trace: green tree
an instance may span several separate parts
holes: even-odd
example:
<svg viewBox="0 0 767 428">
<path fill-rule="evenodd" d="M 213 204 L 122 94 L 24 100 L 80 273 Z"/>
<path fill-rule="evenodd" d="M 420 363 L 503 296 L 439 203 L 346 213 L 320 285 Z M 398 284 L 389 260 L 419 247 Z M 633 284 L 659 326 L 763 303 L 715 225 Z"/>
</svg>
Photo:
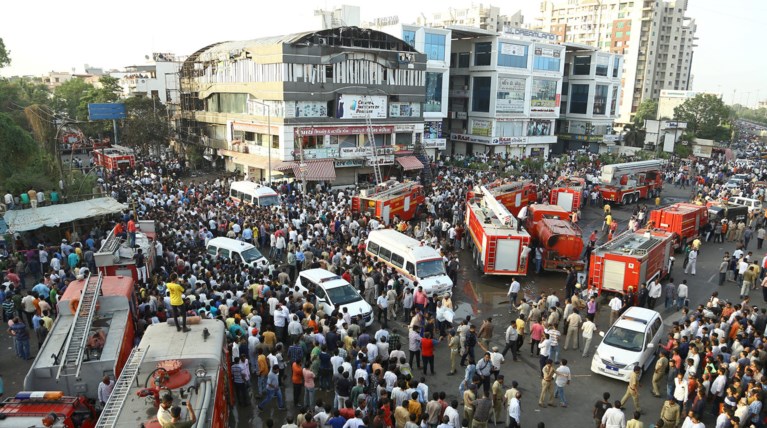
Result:
<svg viewBox="0 0 767 428">
<path fill-rule="evenodd" d="M 674 118 L 679 121 L 686 122 L 688 131 L 698 138 L 710 139 L 721 141 L 730 139 L 731 123 L 733 116 L 733 112 L 729 107 L 725 105 L 721 98 L 712 94 L 698 94 L 693 98 L 686 101 L 682 104 L 674 109 Z"/>
<path fill-rule="evenodd" d="M 0 38 L 0 69 L 7 66 L 11 64 L 10 51 L 6 47 L 2 38 Z"/>
<path fill-rule="evenodd" d="M 92 85 L 79 78 L 73 78 L 63 83 L 54 90 L 52 104 L 52 108 L 58 113 L 64 114 L 73 120 L 87 120 L 87 103 L 84 116 L 80 108 L 82 100 L 95 89 Z"/>
<path fill-rule="evenodd" d="M 6 113 L 0 113 L 0 152 L 6 160 L 5 162 L 0 162 L 0 183 L 7 179 L 17 170 L 22 166 L 28 165 L 39 153 L 37 144 L 29 133 L 16 123 L 12 117 Z"/>
<path fill-rule="evenodd" d="M 167 110 L 161 102 L 150 98 L 142 97 L 133 97 L 125 100 L 126 108 L 128 117 L 124 122 L 122 133 L 121 142 L 128 146 L 132 147 L 141 153 L 148 154 L 153 153 L 158 154 L 160 148 L 167 145 L 170 131 L 167 120 Z"/>
<path fill-rule="evenodd" d="M 658 101 L 651 99 L 647 99 L 642 101 L 638 107 L 634 117 L 634 123 L 637 128 L 644 128 L 644 120 L 652 120 L 656 119 L 658 110 Z"/>
</svg>

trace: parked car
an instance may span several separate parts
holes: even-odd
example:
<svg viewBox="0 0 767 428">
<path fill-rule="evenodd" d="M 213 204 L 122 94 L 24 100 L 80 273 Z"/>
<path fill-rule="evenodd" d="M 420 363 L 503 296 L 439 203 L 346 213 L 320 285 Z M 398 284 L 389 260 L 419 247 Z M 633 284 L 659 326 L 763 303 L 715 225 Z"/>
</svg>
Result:
<svg viewBox="0 0 767 428">
<path fill-rule="evenodd" d="M 368 302 L 364 300 L 357 290 L 341 277 L 326 270 L 317 268 L 302 271 L 298 276 L 295 284 L 301 294 L 313 288 L 317 299 L 317 306 L 321 306 L 325 314 L 331 314 L 337 309 L 340 313 L 345 307 L 351 316 L 359 316 L 363 318 L 366 326 L 370 326 L 373 322 L 372 307 Z"/>
</svg>

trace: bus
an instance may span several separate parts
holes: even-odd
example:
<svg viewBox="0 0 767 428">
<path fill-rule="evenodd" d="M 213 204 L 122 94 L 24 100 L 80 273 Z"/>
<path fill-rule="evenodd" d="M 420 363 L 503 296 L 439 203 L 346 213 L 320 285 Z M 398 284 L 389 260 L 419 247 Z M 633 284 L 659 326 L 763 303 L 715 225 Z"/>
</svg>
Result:
<svg viewBox="0 0 767 428">
<path fill-rule="evenodd" d="M 279 204 L 279 195 L 272 188 L 249 181 L 238 181 L 232 183 L 230 187 L 230 197 L 236 204 L 243 203 L 260 206 L 271 206 Z"/>
<path fill-rule="evenodd" d="M 371 232 L 366 243 L 366 253 L 396 270 L 402 278 L 404 278 L 409 288 L 413 287 L 416 281 L 427 295 L 434 296 L 442 295 L 452 290 L 453 282 L 447 275 L 443 258 L 437 250 L 417 240 L 392 229 L 384 229 Z"/>
</svg>

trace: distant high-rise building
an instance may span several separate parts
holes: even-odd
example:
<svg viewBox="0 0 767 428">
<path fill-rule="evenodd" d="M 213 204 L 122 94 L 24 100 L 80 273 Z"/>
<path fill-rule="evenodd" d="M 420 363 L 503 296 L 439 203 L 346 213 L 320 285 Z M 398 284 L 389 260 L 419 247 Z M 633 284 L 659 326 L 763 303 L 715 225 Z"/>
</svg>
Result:
<svg viewBox="0 0 767 428">
<path fill-rule="evenodd" d="M 452 26 L 465 26 L 474 27 L 494 32 L 503 30 L 504 27 L 521 27 L 524 20 L 523 14 L 519 11 L 511 15 L 502 15 L 500 8 L 492 5 L 477 4 L 466 8 L 450 8 L 432 13 L 428 16 L 422 13 L 415 25 L 422 26 L 442 28 Z"/>
<path fill-rule="evenodd" d="M 695 45 L 696 22 L 686 15 L 688 0 L 568 0 L 555 3 L 545 1 L 541 3 L 541 14 L 531 27 L 559 35 L 559 42 L 587 44 L 605 50 L 624 55 L 624 67 L 620 122 L 628 123 L 641 102 L 646 99 L 659 99 L 661 90 L 690 90 L 692 81 L 691 70 Z"/>
<path fill-rule="evenodd" d="M 320 28 L 324 30 L 338 27 L 353 26 L 360 26 L 360 7 L 351 5 L 342 5 L 332 10 L 318 9 L 314 11 L 314 16 L 319 17 L 320 21 Z"/>
</svg>

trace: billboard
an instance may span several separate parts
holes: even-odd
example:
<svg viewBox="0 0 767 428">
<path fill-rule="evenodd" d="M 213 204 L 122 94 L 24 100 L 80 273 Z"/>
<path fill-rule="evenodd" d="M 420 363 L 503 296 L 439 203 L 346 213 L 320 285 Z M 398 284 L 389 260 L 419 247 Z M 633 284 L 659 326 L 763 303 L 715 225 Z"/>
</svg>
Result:
<svg viewBox="0 0 767 428">
<path fill-rule="evenodd" d="M 380 119 L 387 118 L 387 96 L 381 96 L 353 95 L 343 94 L 339 94 L 336 111 L 336 118 L 343 119 L 365 119 L 363 118 Z"/>
<path fill-rule="evenodd" d="M 546 136 L 551 135 L 552 121 L 550 120 L 531 119 L 528 124 L 527 136 Z"/>
<path fill-rule="evenodd" d="M 498 81 L 496 103 L 496 114 L 502 115 L 507 114 L 523 114 L 525 109 L 526 78 L 499 77 Z"/>
<path fill-rule="evenodd" d="M 389 104 L 389 117 L 420 117 L 421 113 L 421 107 L 420 103 L 412 103 L 394 102 Z"/>
<path fill-rule="evenodd" d="M 557 95 L 557 80 L 537 79 L 533 79 L 532 83 L 531 102 L 531 112 L 544 113 L 555 113 L 558 111 L 559 103 L 559 99 Z"/>
<path fill-rule="evenodd" d="M 88 106 L 89 120 L 108 120 L 125 119 L 127 115 L 125 104 L 121 103 L 89 103 Z"/>
<path fill-rule="evenodd" d="M 492 135 L 492 121 L 484 119 L 472 119 L 470 127 L 470 134 L 475 135 L 484 136 L 488 136 L 488 137 Z"/>
</svg>

